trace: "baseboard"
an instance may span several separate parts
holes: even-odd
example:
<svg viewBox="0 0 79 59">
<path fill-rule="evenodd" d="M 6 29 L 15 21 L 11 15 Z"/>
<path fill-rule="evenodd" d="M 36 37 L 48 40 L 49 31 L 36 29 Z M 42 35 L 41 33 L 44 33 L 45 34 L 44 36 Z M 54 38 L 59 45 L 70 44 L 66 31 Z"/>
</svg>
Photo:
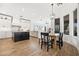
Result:
<svg viewBox="0 0 79 59">
<path fill-rule="evenodd" d="M 9 39 L 13 37 L 8 37 L 6 38 L 0 38 L 0 40 L 3 39 Z"/>
<path fill-rule="evenodd" d="M 31 36 L 29 37 L 37 38 L 39 37 Z"/>
</svg>

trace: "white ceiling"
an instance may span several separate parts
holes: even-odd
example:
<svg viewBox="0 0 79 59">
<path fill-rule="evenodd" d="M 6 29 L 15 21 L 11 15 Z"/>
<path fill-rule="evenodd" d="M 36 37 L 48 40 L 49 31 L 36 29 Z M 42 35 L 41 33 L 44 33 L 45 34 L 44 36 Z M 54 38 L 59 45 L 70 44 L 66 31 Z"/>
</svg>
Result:
<svg viewBox="0 0 79 59">
<path fill-rule="evenodd" d="M 50 16 L 50 11 L 51 13 L 50 9 L 51 7 L 49 6 L 52 6 L 48 3 L 0 3 L 0 13 L 9 14 L 7 15 L 12 15 L 14 17 L 14 21 L 15 19 L 19 19 L 20 16 L 22 16 L 28 19 L 33 20 L 40 20 L 41 18 L 44 19 L 48 19 Z M 18 21 L 17 20 L 17 22 L 18 22 Z"/>
</svg>

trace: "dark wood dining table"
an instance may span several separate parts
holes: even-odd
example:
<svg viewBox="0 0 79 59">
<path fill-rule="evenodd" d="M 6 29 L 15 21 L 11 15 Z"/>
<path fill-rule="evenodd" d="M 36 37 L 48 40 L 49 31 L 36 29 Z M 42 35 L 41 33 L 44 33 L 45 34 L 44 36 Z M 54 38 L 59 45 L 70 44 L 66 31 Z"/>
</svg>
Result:
<svg viewBox="0 0 79 59">
<path fill-rule="evenodd" d="M 55 41 L 53 42 L 55 47 L 56 45 L 56 41 L 59 36 L 59 33 L 50 33 L 49 36 L 50 39 Z"/>
</svg>

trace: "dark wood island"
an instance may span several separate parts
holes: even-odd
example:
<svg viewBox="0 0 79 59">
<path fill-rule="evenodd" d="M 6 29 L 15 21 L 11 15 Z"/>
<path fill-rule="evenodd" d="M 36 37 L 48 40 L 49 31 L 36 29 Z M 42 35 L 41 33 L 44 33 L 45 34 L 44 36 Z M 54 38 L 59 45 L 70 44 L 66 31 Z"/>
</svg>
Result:
<svg viewBox="0 0 79 59">
<path fill-rule="evenodd" d="M 30 36 L 29 32 L 13 32 L 12 34 L 12 38 L 14 42 L 25 40 L 29 40 Z"/>
</svg>

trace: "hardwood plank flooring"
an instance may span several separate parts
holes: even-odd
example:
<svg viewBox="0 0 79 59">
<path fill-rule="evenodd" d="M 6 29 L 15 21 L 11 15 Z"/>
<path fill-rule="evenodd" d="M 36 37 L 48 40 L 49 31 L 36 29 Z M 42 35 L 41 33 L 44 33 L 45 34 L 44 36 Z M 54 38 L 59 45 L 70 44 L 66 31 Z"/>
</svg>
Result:
<svg viewBox="0 0 79 59">
<path fill-rule="evenodd" d="M 49 50 L 49 52 L 47 52 L 45 46 L 42 50 L 39 43 L 38 38 L 35 38 L 31 37 L 30 40 L 26 40 L 17 42 L 12 42 L 14 41 L 10 38 L 11 39 L 4 39 L 0 40 L 0 56 L 79 56 L 78 50 L 73 46 L 65 42 L 64 41 L 64 45 L 60 51 L 58 48 L 59 47 L 55 47 Z"/>
</svg>

